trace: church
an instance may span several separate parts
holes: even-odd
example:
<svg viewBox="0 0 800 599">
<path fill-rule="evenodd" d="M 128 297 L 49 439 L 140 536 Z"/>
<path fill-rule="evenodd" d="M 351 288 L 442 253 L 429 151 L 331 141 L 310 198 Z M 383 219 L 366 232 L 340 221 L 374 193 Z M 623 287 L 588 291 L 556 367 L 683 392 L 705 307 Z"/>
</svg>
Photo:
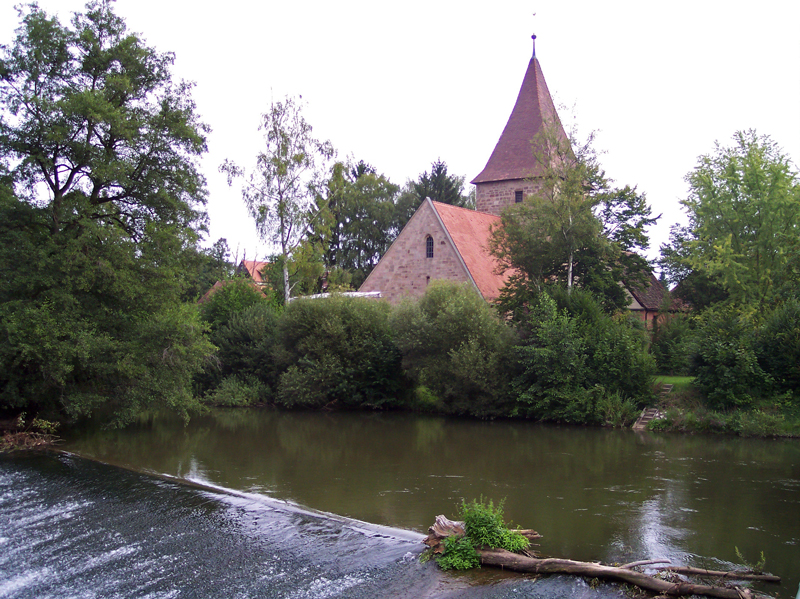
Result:
<svg viewBox="0 0 800 599">
<path fill-rule="evenodd" d="M 536 55 L 534 34 L 533 54 L 528 64 L 516 102 L 505 127 L 484 169 L 470 182 L 476 186 L 476 210 L 470 210 L 426 199 L 360 287 L 360 292 L 378 292 L 391 303 L 423 295 L 431 280 L 444 279 L 471 284 L 489 303 L 497 299 L 509 273 L 496 274 L 497 261 L 487 250 L 492 227 L 500 225 L 500 212 L 509 205 L 522 202 L 525 197 L 534 193 L 537 179 L 542 175 L 542 168 L 533 151 L 532 141 L 538 138 L 545 124 L 555 126 L 554 135 L 567 141 L 567 136 L 562 127 Z M 647 323 L 656 317 L 666 290 L 653 275 L 646 289 L 628 289 L 631 299 L 630 309 Z"/>
</svg>

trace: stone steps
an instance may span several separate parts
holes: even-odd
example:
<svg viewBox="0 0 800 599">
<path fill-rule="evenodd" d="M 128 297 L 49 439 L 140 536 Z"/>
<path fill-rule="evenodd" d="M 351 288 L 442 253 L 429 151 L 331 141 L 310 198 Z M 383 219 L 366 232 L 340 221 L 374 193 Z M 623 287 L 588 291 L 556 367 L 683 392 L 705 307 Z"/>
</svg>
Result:
<svg viewBox="0 0 800 599">
<path fill-rule="evenodd" d="M 663 417 L 663 414 L 656 408 L 650 407 L 646 407 L 632 427 L 635 430 L 646 430 L 648 425 L 652 420 Z M 673 388 L 673 384 L 662 384 L 659 394 L 659 398 L 663 398 L 670 394 Z"/>
</svg>

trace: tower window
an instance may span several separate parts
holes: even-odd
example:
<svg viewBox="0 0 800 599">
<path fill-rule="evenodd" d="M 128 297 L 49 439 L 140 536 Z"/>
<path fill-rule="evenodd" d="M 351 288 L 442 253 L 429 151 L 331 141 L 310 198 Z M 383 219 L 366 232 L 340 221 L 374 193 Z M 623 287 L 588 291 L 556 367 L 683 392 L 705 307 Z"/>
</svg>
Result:
<svg viewBox="0 0 800 599">
<path fill-rule="evenodd" d="M 515 192 L 515 203 L 522 203 L 523 201 L 523 191 L 519 190 Z"/>
<path fill-rule="evenodd" d="M 432 237 L 429 234 L 426 238 L 426 258 L 433 258 L 434 254 L 434 242 Z"/>
</svg>

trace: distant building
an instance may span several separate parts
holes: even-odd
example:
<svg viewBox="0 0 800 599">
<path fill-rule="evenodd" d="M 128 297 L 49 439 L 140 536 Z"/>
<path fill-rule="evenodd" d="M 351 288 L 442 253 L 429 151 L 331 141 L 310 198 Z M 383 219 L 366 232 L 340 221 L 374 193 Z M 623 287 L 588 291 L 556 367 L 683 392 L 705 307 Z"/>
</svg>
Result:
<svg viewBox="0 0 800 599">
<path fill-rule="evenodd" d="M 268 283 L 262 276 L 262 271 L 270 262 L 253 260 L 242 260 L 237 267 L 236 272 L 237 275 L 243 275 L 253 280 L 256 285 L 261 286 L 269 285 Z"/>
<path fill-rule="evenodd" d="M 254 288 L 264 293 L 265 289 L 269 284 L 262 276 L 261 272 L 263 268 L 269 264 L 269 262 L 252 260 L 242 260 L 236 269 L 235 274 L 243 276 L 251 280 Z M 198 299 L 197 304 L 205 304 L 218 290 L 225 286 L 228 281 L 218 281 L 204 294 Z"/>
</svg>

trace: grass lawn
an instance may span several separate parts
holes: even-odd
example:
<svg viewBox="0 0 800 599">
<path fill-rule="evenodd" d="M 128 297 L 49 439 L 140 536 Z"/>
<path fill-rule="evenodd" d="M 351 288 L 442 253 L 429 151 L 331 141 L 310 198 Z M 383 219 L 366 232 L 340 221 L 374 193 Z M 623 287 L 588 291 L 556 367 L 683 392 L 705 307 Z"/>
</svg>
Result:
<svg viewBox="0 0 800 599">
<path fill-rule="evenodd" d="M 662 375 L 654 377 L 654 382 L 657 384 L 673 384 L 673 392 L 680 390 L 689 388 L 694 378 L 689 376 L 673 376 Z"/>
</svg>

